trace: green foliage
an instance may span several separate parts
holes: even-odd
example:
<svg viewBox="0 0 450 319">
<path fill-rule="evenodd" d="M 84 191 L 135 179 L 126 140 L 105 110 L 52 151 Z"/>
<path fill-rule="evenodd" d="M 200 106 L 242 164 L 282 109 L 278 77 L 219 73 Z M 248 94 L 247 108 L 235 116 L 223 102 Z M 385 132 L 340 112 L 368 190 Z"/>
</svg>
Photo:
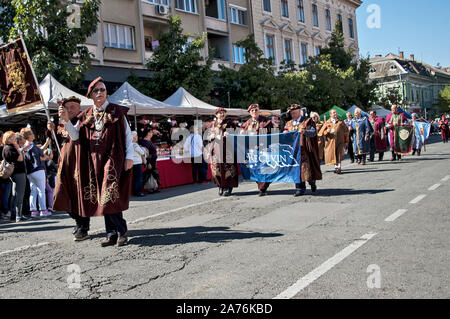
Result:
<svg viewBox="0 0 450 319">
<path fill-rule="evenodd" d="M 169 16 L 169 28 L 168 32 L 160 34 L 159 40 L 160 44 L 147 64 L 147 68 L 154 73 L 150 79 L 142 80 L 133 75 L 128 80 L 130 84 L 137 87 L 142 93 L 153 97 L 159 100 L 163 100 L 170 96 L 181 86 L 198 98 L 203 99 L 211 91 L 213 81 L 212 79 L 213 73 L 211 69 L 212 61 L 211 55 L 204 59 L 200 53 L 205 47 L 207 37 L 206 33 L 195 37 L 194 41 L 189 42 L 190 34 L 182 34 L 181 21 L 180 16 Z"/>
<path fill-rule="evenodd" d="M 271 108 L 274 103 L 274 97 L 276 90 L 274 86 L 275 77 L 271 59 L 264 58 L 263 52 L 257 45 L 254 39 L 254 35 L 252 34 L 245 39 L 237 42 L 236 45 L 245 49 L 244 55 L 246 63 L 242 65 L 236 70 L 220 65 L 218 89 L 219 94 L 218 98 L 221 105 L 228 106 L 228 91 L 230 95 L 230 103 L 232 107 L 242 108 L 246 108 L 253 103 L 258 103 L 263 108 Z"/>
<path fill-rule="evenodd" d="M 8 41 L 10 29 L 12 28 L 14 23 L 15 9 L 12 5 L 10 0 L 0 0 L 0 7 L 4 9 L 0 12 L 0 38 L 2 42 L 6 42 Z"/>
<path fill-rule="evenodd" d="M 439 92 L 439 106 L 440 110 L 444 112 L 448 112 L 450 107 L 450 86 L 446 86 L 445 89 Z"/>
<path fill-rule="evenodd" d="M 393 104 L 402 104 L 402 95 L 401 95 L 398 87 L 389 87 L 391 88 L 387 88 L 384 92 L 378 92 L 378 101 L 377 103 L 385 108 L 390 109 Z"/>
<path fill-rule="evenodd" d="M 14 25 L 10 30 L 9 35 L 10 40 L 18 38 L 21 32 L 27 47 L 38 81 L 42 81 L 48 72 L 65 85 L 75 89 L 79 88 L 84 77 L 84 73 L 90 68 L 90 54 L 86 46 L 82 45 L 96 31 L 98 20 L 97 14 L 101 0 L 85 0 L 81 7 L 80 27 L 71 28 L 67 22 L 70 14 L 67 10 L 67 2 L 56 0 L 13 0 L 11 3 L 15 10 Z M 76 58 L 76 64 L 71 61 Z"/>
</svg>

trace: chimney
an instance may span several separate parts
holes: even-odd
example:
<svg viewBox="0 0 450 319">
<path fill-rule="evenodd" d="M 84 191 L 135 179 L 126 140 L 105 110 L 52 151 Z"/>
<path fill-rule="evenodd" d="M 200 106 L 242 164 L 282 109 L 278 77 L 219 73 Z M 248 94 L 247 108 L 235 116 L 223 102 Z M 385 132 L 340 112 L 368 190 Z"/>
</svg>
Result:
<svg viewBox="0 0 450 319">
<path fill-rule="evenodd" d="M 416 61 L 414 59 L 414 57 L 415 59 L 414 54 L 411 54 L 410 56 L 410 60 L 412 61 Z"/>
<path fill-rule="evenodd" d="M 403 59 L 404 59 L 404 52 L 402 51 L 400 51 L 400 58 Z"/>
</svg>

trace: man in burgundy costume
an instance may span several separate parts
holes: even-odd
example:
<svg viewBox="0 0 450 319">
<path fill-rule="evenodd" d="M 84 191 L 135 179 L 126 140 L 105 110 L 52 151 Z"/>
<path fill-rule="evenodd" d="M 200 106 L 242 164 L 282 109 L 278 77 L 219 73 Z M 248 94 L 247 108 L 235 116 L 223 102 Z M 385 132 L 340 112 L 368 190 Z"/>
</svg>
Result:
<svg viewBox="0 0 450 319">
<path fill-rule="evenodd" d="M 126 221 L 123 217 L 123 211 L 128 209 L 132 183 L 132 175 L 130 170 L 133 166 L 132 155 L 133 150 L 131 132 L 126 116 L 129 108 L 110 103 L 106 100 L 107 94 L 105 84 L 100 76 L 89 85 L 87 96 L 94 101 L 94 105 L 81 112 L 79 116 L 79 126 L 75 128 L 70 121 L 66 110 L 61 106 L 59 110 L 59 115 L 70 137 L 75 144 L 77 174 L 73 177 L 76 183 L 79 215 L 83 217 L 104 216 L 106 231 L 106 239 L 101 242 L 102 247 L 113 245 L 121 246 L 126 244 L 128 240 Z"/>
</svg>

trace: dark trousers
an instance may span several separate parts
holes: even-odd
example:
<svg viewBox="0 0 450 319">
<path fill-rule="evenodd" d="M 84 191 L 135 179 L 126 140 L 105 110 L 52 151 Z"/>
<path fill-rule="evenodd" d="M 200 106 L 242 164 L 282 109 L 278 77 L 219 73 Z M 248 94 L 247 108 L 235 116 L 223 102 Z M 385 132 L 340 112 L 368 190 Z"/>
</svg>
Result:
<svg viewBox="0 0 450 319">
<path fill-rule="evenodd" d="M 127 231 L 127 228 L 126 221 L 123 217 L 123 212 L 118 212 L 120 213 L 110 214 L 104 215 L 106 232 L 108 238 L 118 235 L 120 236 L 124 235 Z"/>
<path fill-rule="evenodd" d="M 374 161 L 375 160 L 376 148 L 376 144 L 375 137 L 372 137 L 370 140 L 370 161 Z M 383 160 L 384 152 L 378 152 L 379 156 L 379 161 L 381 161 Z"/>
<path fill-rule="evenodd" d="M 297 190 L 306 190 L 306 182 L 302 182 L 300 183 L 296 183 L 295 185 Z M 314 186 L 316 185 L 316 181 L 310 181 L 312 182 L 308 182 L 310 186 Z"/>
<path fill-rule="evenodd" d="M 86 232 L 89 231 L 90 227 L 90 218 L 88 217 L 82 217 L 74 213 L 68 212 L 69 216 L 76 221 L 77 228 L 79 228 Z"/>
<path fill-rule="evenodd" d="M 200 157 L 192 157 L 191 160 L 192 166 L 192 170 L 193 182 L 195 183 L 204 181 L 203 177 L 202 168 L 203 163 L 202 165 L 203 160 L 202 156 L 198 156 Z"/>
<path fill-rule="evenodd" d="M 392 152 L 392 158 L 393 160 L 397 159 L 401 159 L 401 155 L 395 154 L 393 150 Z"/>
<path fill-rule="evenodd" d="M 349 138 L 348 149 L 348 153 L 352 162 L 354 162 L 355 158 L 353 147 L 353 142 L 351 138 Z"/>
<path fill-rule="evenodd" d="M 137 165 L 133 165 L 133 189 L 134 195 L 138 195 L 142 193 L 143 191 L 143 168 L 142 164 L 135 164 Z"/>
</svg>

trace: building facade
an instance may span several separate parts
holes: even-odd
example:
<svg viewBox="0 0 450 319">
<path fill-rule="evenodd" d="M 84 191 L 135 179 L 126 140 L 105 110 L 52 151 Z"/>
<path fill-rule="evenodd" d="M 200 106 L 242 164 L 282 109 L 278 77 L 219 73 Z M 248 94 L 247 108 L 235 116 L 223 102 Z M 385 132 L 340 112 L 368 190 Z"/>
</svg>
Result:
<svg viewBox="0 0 450 319">
<path fill-rule="evenodd" d="M 384 95 L 388 89 L 397 88 L 405 107 L 408 111 L 418 113 L 429 118 L 431 116 L 438 113 L 439 92 L 450 85 L 450 73 L 444 68 L 438 68 L 416 60 L 414 55 L 410 55 L 409 59 L 405 58 L 404 52 L 397 55 L 391 53 L 385 56 L 377 56 L 370 59 L 371 68 L 369 76 L 370 80 L 378 82 L 377 93 L 378 97 Z"/>
<path fill-rule="evenodd" d="M 263 49 L 267 58 L 272 57 L 275 66 L 279 67 L 281 62 L 285 60 L 291 60 L 296 64 L 303 64 L 307 62 L 308 57 L 318 55 L 321 48 L 328 46 L 333 31 L 338 18 L 342 23 L 345 42 L 345 46 L 354 50 L 355 56 L 359 55 L 358 37 L 356 21 L 356 9 L 363 3 L 358 0 L 252 0 L 253 26 L 256 41 L 259 47 Z"/>
<path fill-rule="evenodd" d="M 86 44 L 93 55 L 92 63 L 93 69 L 86 74 L 87 82 L 100 75 L 115 88 L 125 81 L 132 71 L 139 76 L 146 76 L 149 72 L 144 66 L 159 43 L 158 39 L 160 32 L 168 31 L 168 14 L 181 16 L 183 32 L 193 35 L 207 34 L 207 45 L 203 53 L 206 57 L 209 53 L 209 47 L 214 48 L 214 58 L 213 69 L 217 70 L 219 63 L 235 69 L 244 63 L 244 50 L 235 44 L 253 32 L 257 43 L 267 58 L 272 57 L 277 70 L 283 60 L 292 60 L 296 64 L 304 64 L 310 56 L 318 54 L 321 48 L 328 44 L 337 19 L 342 20 L 346 46 L 354 49 L 356 57 L 359 53 L 355 11 L 361 4 L 361 0 L 109 0 L 102 2 L 99 14 L 99 22 L 96 33 L 88 39 Z"/>
<path fill-rule="evenodd" d="M 86 44 L 93 56 L 92 61 L 92 70 L 85 75 L 87 82 L 100 75 L 114 88 L 124 82 L 130 74 L 131 70 L 138 76 L 145 76 L 149 73 L 145 66 L 147 60 L 152 56 L 153 52 L 159 44 L 159 33 L 168 31 L 168 14 L 180 16 L 184 33 L 196 36 L 207 32 L 207 45 L 203 53 L 204 57 L 209 54 L 209 47 L 214 48 L 214 61 L 213 68 L 217 70 L 220 63 L 230 67 L 236 67 L 244 62 L 243 51 L 232 44 L 247 37 L 252 31 L 251 19 L 249 19 L 249 0 L 109 0 L 102 2 L 99 12 L 99 22 L 96 33 L 89 38 Z"/>
</svg>

